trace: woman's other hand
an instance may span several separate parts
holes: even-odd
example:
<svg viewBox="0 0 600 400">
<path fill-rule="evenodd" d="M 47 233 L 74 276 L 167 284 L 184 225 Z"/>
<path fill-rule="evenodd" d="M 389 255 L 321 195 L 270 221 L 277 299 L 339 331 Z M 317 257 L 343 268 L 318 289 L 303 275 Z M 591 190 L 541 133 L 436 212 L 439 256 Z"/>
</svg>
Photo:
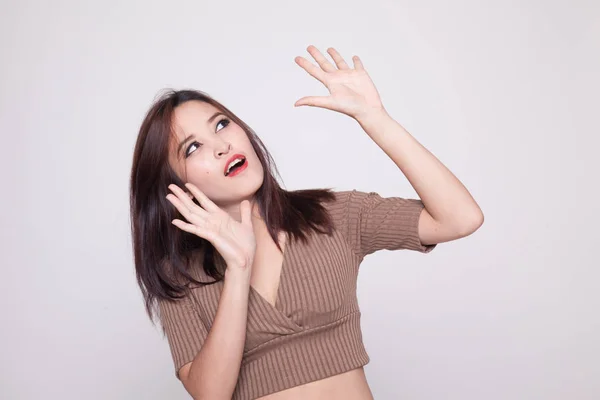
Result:
<svg viewBox="0 0 600 400">
<path fill-rule="evenodd" d="M 193 184 L 185 183 L 193 198 L 197 199 L 200 206 L 194 203 L 190 195 L 174 184 L 169 185 L 169 189 L 174 193 L 169 193 L 166 197 L 178 210 L 187 222 L 177 219 L 171 221 L 174 225 L 183 230 L 208 240 L 222 256 L 226 262 L 228 269 L 237 268 L 249 273 L 252 265 L 256 248 L 256 241 L 252 224 L 251 211 L 251 203 L 245 199 L 240 205 L 241 222 L 237 221 L 213 202 Z"/>
</svg>

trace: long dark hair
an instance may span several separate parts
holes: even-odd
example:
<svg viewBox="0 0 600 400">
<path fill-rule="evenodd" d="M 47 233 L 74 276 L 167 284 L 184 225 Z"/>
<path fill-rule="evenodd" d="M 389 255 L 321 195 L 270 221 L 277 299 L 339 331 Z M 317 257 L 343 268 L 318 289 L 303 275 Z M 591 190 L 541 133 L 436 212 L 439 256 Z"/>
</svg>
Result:
<svg viewBox="0 0 600 400">
<path fill-rule="evenodd" d="M 307 235 L 312 231 L 331 235 L 333 229 L 331 219 L 321 202 L 334 200 L 335 195 L 331 188 L 288 191 L 280 186 L 275 176 L 281 178 L 272 157 L 254 131 L 226 107 L 204 92 L 196 90 L 166 90 L 150 107 L 141 125 L 135 146 L 130 179 L 130 211 L 133 253 L 137 280 L 143 294 L 147 313 L 152 321 L 155 312 L 156 300 L 161 299 L 173 300 L 185 296 L 191 284 L 203 285 L 218 282 L 224 278 L 223 259 L 209 241 L 179 229 L 170 222 L 175 218 L 183 219 L 177 209 L 166 199 L 169 184 L 173 183 L 183 188 L 185 183 L 177 175 L 168 162 L 170 143 L 174 134 L 172 127 L 173 112 L 177 106 L 188 101 L 195 100 L 211 104 L 244 129 L 263 167 L 264 173 L 263 183 L 255 195 L 260 213 L 265 222 L 271 236 L 278 247 L 277 232 L 286 231 L 292 240 L 307 240 Z M 190 273 L 190 269 L 195 263 L 199 249 L 203 255 L 201 263 L 204 272 L 214 280 L 210 282 L 197 281 Z"/>
</svg>

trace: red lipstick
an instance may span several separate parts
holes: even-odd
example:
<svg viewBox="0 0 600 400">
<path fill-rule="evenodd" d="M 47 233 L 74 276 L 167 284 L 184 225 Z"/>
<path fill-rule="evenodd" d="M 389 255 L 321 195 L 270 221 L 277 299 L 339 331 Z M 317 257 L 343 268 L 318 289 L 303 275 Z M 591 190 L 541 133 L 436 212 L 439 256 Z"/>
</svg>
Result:
<svg viewBox="0 0 600 400">
<path fill-rule="evenodd" d="M 231 177 L 236 175 L 240 173 L 245 169 L 247 168 L 248 164 L 248 163 L 245 156 L 241 154 L 238 153 L 231 156 L 227 161 L 224 168 L 224 173 L 227 177 Z M 243 160 L 242 164 L 237 167 L 228 174 L 227 173 L 228 167 L 233 160 L 238 159 L 238 158 Z"/>
</svg>

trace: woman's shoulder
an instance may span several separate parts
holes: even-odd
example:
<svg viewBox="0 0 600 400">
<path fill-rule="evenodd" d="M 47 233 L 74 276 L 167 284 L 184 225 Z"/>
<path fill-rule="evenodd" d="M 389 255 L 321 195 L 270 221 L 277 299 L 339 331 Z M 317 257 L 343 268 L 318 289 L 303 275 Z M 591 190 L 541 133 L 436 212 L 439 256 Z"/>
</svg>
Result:
<svg viewBox="0 0 600 400">
<path fill-rule="evenodd" d="M 332 189 L 331 192 L 333 195 L 332 200 L 322 203 L 334 217 L 342 217 L 352 205 L 361 203 L 368 194 L 370 193 L 357 190 L 358 189 L 346 189 L 336 190 Z"/>
</svg>

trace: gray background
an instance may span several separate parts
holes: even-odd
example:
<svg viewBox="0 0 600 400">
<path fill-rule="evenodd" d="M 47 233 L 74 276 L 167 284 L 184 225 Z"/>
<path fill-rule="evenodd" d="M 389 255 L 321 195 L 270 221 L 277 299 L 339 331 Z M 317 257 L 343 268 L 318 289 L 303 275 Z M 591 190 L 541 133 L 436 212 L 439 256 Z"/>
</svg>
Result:
<svg viewBox="0 0 600 400">
<path fill-rule="evenodd" d="M 325 109 L 292 107 L 301 96 L 328 94 L 325 88 L 292 61 L 312 43 L 323 52 L 332 45 L 348 60 L 358 53 L 375 83 L 389 112 L 462 180 L 485 212 L 485 224 L 472 237 L 441 245 L 431 254 L 381 251 L 365 259 L 358 278 L 365 344 L 372 360 L 365 370 L 376 399 L 600 399 L 600 338 L 598 237 L 598 155 L 600 68 L 600 4 L 594 1 L 372 1 L 232 2 L 165 1 L 87 2 L 71 1 L 3 1 L 0 16 L 0 90 L 2 253 L 0 355 L 1 399 L 185 399 L 189 397 L 175 377 L 167 344 L 146 317 L 134 276 L 129 228 L 128 179 L 134 142 L 143 115 L 161 88 L 200 88 L 222 101 L 257 131 L 272 152 L 288 189 L 329 186 L 411 197 L 417 195 L 398 169 L 351 118 Z"/>
</svg>

